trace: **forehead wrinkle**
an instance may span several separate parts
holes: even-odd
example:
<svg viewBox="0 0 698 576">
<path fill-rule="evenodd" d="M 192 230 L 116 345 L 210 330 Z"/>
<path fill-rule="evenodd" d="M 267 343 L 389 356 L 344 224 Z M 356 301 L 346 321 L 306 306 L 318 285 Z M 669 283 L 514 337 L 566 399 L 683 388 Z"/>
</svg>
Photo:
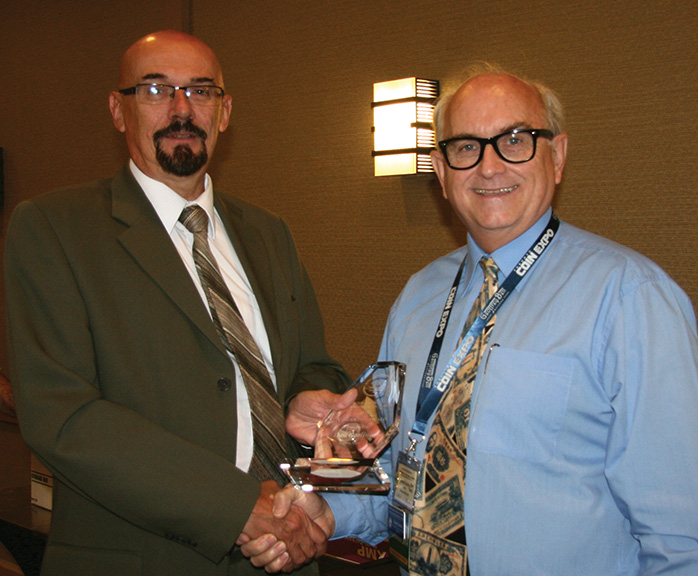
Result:
<svg viewBox="0 0 698 576">
<path fill-rule="evenodd" d="M 187 84 L 189 85 L 208 84 L 208 83 L 212 84 L 216 81 L 214 79 L 208 76 L 201 76 L 199 77 L 193 77 L 189 80 Z M 143 80 L 152 80 L 167 81 L 169 77 L 167 75 L 160 73 L 147 73 L 140 78 Z"/>
</svg>

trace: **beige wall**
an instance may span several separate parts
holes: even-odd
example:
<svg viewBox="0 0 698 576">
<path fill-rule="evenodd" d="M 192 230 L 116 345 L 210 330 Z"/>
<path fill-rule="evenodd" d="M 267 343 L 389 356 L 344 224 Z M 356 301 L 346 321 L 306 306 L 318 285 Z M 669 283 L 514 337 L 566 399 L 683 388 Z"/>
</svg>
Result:
<svg viewBox="0 0 698 576">
<path fill-rule="evenodd" d="M 316 287 L 324 313 L 330 350 L 354 375 L 375 359 L 389 307 L 411 273 L 464 242 L 465 233 L 442 199 L 434 177 L 372 177 L 370 96 L 374 82 L 416 75 L 452 83 L 471 59 L 493 60 L 548 83 L 560 93 L 568 109 L 569 162 L 555 208 L 563 219 L 631 246 L 660 263 L 698 303 L 698 241 L 693 142 L 698 109 L 698 58 L 695 43 L 698 15 L 694 0 L 660 0 L 654 3 L 609 0 L 520 2 L 509 0 L 459 2 L 435 0 L 325 0 L 248 2 L 213 0 L 99 3 L 15 0 L 0 9 L 0 146 L 5 147 L 5 222 L 17 201 L 58 186 L 112 174 L 124 158 L 123 147 L 107 116 L 106 95 L 114 85 L 119 58 L 129 42 L 152 29 L 190 27 L 219 53 L 235 103 L 230 132 L 222 138 L 212 173 L 217 187 L 258 203 L 281 214 L 289 222 Z M 0 366 L 6 366 L 1 343 Z"/>
</svg>

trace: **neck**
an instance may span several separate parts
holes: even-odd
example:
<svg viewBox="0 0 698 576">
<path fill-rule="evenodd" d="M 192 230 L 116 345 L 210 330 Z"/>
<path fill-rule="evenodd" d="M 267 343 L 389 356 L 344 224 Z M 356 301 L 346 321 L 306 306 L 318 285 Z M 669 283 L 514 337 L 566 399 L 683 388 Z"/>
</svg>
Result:
<svg viewBox="0 0 698 576">
<path fill-rule="evenodd" d="M 205 191 L 206 165 L 194 174 L 187 176 L 178 176 L 164 171 L 159 165 L 155 166 L 150 166 L 151 170 L 148 170 L 149 166 L 141 166 L 136 163 L 136 165 L 146 176 L 163 184 L 170 188 L 187 201 L 192 201 L 199 197 Z"/>
<path fill-rule="evenodd" d="M 184 199 L 188 201 L 192 201 L 202 195 L 205 189 L 205 172 L 199 174 L 187 177 L 170 176 L 169 178 L 159 180 L 168 186 Z"/>
<path fill-rule="evenodd" d="M 490 235 L 482 235 L 476 236 L 471 233 L 471 236 L 477 245 L 487 254 L 491 254 L 515 238 L 502 237 Z"/>
</svg>

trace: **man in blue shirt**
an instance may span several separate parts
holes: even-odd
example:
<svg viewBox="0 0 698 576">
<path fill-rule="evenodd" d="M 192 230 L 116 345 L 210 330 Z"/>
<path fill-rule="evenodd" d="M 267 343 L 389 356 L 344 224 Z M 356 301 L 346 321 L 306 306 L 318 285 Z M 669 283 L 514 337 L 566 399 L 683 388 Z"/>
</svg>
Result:
<svg viewBox="0 0 698 576">
<path fill-rule="evenodd" d="M 454 93 L 442 98 L 434 115 L 439 149 L 431 154 L 444 194 L 468 230 L 468 244 L 430 264 L 411 278 L 390 312 L 379 357 L 406 363 L 407 375 L 400 434 L 391 447 L 392 469 L 410 444 L 425 367 L 448 294 L 455 284 L 457 291 L 435 373 L 439 378 L 458 345 L 463 325 L 484 279 L 478 261 L 491 255 L 499 269 L 499 285 L 511 274 L 521 279 L 500 307 L 474 382 L 467 433 L 467 471 L 461 493 L 468 567 L 473 576 L 632 576 L 653 574 L 695 576 L 698 572 L 698 344 L 694 311 L 688 297 L 658 266 L 636 252 L 562 222 L 551 234 L 552 199 L 563 174 L 567 147 L 559 101 L 549 89 L 490 67 L 477 71 Z M 351 535 L 372 542 L 386 536 L 387 497 L 345 497 L 328 499 L 329 507 L 314 497 L 288 492 L 284 496 L 309 509 L 311 515 L 329 517 L 336 537 Z M 410 574 L 465 574 L 465 564 L 457 572 L 442 554 L 427 554 L 421 563 L 410 561 Z M 413 457 L 423 462 L 426 442 L 419 442 Z M 425 425 L 427 438 L 434 418 L 433 412 Z M 535 256 L 521 257 L 538 244 Z M 412 530 L 412 554 L 418 553 Z M 453 283 L 463 261 L 462 277 Z M 425 533 L 435 528 L 420 524 Z"/>
</svg>

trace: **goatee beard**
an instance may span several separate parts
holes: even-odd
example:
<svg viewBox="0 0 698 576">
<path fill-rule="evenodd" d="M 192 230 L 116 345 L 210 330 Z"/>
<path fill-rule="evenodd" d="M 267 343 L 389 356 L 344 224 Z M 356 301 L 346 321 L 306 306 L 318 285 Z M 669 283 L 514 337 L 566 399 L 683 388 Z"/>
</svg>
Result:
<svg viewBox="0 0 698 576">
<path fill-rule="evenodd" d="M 174 121 L 167 127 L 155 133 L 153 137 L 156 151 L 156 158 L 159 164 L 164 171 L 177 176 L 188 176 L 194 174 L 207 164 L 208 160 L 208 154 L 205 143 L 207 135 L 203 130 L 193 124 L 190 119 L 185 122 Z M 186 131 L 194 134 L 200 138 L 202 142 L 202 150 L 198 153 L 194 153 L 188 144 L 177 145 L 171 154 L 166 152 L 161 148 L 160 143 L 161 139 L 171 134 L 180 131 Z"/>
</svg>

